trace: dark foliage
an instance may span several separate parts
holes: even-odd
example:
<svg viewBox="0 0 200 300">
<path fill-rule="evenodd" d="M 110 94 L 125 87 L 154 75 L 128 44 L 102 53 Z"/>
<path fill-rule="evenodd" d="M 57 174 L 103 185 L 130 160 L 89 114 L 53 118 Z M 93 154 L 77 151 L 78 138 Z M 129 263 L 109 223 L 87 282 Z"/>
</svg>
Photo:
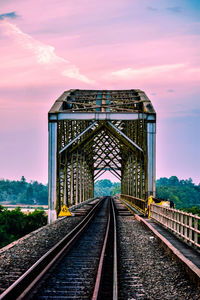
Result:
<svg viewBox="0 0 200 300">
<path fill-rule="evenodd" d="M 26 182 L 26 180 L 23 175 L 20 181 L 0 180 L 0 203 L 3 204 L 34 204 L 47 205 L 48 203 L 48 186 L 46 185 L 41 184 L 36 181 L 30 183 Z"/>
<path fill-rule="evenodd" d="M 46 216 L 44 211 L 35 210 L 34 212 L 27 214 L 22 213 L 21 209 L 19 207 L 13 210 L 9 210 L 0 205 L 0 248 L 5 246 L 6 245 L 35 230 L 38 228 L 47 224 L 47 216 Z"/>
<path fill-rule="evenodd" d="M 117 182 L 112 183 L 110 180 L 106 179 L 102 180 L 99 180 L 95 182 L 94 187 L 94 193 L 95 197 L 100 196 L 107 196 L 119 194 L 121 193 L 121 184 L 119 182 L 115 183 Z"/>
<path fill-rule="evenodd" d="M 176 176 L 172 176 L 169 178 L 160 178 L 156 183 L 156 197 L 161 198 L 168 199 L 172 200 L 175 204 L 175 207 L 180 209 L 189 208 L 195 207 L 195 206 L 200 209 L 200 184 L 196 185 L 193 183 L 191 178 L 184 180 L 179 180 Z"/>
<path fill-rule="evenodd" d="M 200 209 L 200 184 L 196 185 L 193 183 L 191 178 L 184 180 L 180 180 L 175 176 L 171 176 L 170 178 L 166 178 L 166 177 L 158 179 L 156 183 L 156 198 L 168 199 L 172 200 L 175 204 L 175 208 L 183 209 L 195 207 L 195 206 Z M 121 192 L 121 187 L 120 183 L 113 183 L 109 180 L 105 179 L 106 180 L 100 180 L 95 183 L 95 196 L 106 195 L 114 195 Z"/>
<path fill-rule="evenodd" d="M 0 204 L 36 204 L 43 205 L 48 204 L 48 186 L 40 183 L 36 181 L 29 183 L 27 183 L 23 175 L 20 181 L 0 180 Z M 169 178 L 164 177 L 157 180 L 156 185 L 156 197 L 161 198 L 167 199 L 171 199 L 175 204 L 177 208 L 188 208 L 196 206 L 196 207 L 200 208 L 200 184 L 196 185 L 193 183 L 191 178 L 184 180 L 179 180 L 176 176 L 172 176 Z M 114 195 L 121 192 L 121 187 L 120 183 L 113 183 L 107 179 L 102 180 L 95 181 L 95 196 L 106 195 Z"/>
<path fill-rule="evenodd" d="M 200 208 L 199 208 L 196 206 L 193 207 L 184 209 L 183 210 L 183 211 L 193 214 L 199 215 L 200 217 Z"/>
</svg>

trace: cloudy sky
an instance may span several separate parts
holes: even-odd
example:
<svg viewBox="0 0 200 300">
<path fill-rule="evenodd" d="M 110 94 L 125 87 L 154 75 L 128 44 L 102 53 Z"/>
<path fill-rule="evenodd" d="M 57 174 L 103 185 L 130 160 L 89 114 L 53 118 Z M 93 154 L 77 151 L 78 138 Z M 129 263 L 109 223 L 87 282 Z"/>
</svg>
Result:
<svg viewBox="0 0 200 300">
<path fill-rule="evenodd" d="M 200 183 L 200 0 L 49 0 L 0 0 L 0 162 L 0 178 L 11 179 L 20 179 L 23 174 L 28 180 L 36 180 L 47 184 L 47 170 L 48 166 L 47 149 L 47 113 L 56 98 L 65 90 L 73 88 L 100 89 L 131 89 L 138 88 L 144 90 L 152 102 L 157 113 L 157 178 L 175 175 L 182 179 L 192 178 L 195 183 Z"/>
</svg>

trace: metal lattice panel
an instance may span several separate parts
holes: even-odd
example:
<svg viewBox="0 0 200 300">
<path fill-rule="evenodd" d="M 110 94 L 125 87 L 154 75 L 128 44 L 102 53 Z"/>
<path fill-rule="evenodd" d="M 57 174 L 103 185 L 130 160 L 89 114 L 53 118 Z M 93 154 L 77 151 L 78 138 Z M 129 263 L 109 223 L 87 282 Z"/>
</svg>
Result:
<svg viewBox="0 0 200 300">
<path fill-rule="evenodd" d="M 155 189 L 155 130 L 156 114 L 150 101 L 143 91 L 139 90 L 70 90 L 63 93 L 59 99 L 55 102 L 49 113 L 49 205 L 50 209 L 49 216 L 49 222 L 55 220 L 62 204 L 73 205 L 93 197 L 94 193 L 94 181 L 106 171 L 108 170 L 121 181 L 122 193 L 145 199 L 150 193 L 154 193 Z"/>
</svg>

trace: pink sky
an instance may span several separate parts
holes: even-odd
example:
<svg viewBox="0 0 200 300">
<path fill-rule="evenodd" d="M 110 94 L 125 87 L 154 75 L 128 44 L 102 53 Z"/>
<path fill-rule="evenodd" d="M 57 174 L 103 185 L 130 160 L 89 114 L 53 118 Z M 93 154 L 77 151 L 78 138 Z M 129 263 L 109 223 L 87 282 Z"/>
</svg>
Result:
<svg viewBox="0 0 200 300">
<path fill-rule="evenodd" d="M 196 0 L 163 0 L 159 1 L 151 0 L 112 0 L 108 1 L 86 0 L 51 0 L 47 1 L 31 0 L 1 0 L 0 23 L 0 120 L 1 124 L 0 129 L 0 178 L 20 179 L 23 174 L 27 180 L 37 180 L 47 184 L 47 113 L 56 98 L 65 90 L 73 88 L 96 89 L 130 89 L 138 88 L 144 90 L 153 103 L 157 113 L 157 178 L 175 175 L 182 179 L 191 177 L 196 184 L 200 182 L 200 57 L 200 2 Z"/>
</svg>

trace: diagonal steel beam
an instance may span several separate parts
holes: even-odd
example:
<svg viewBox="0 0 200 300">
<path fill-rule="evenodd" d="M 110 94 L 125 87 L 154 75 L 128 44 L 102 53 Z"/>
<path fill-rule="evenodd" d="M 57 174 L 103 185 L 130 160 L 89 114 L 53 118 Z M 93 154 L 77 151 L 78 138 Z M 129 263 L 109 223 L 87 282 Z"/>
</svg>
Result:
<svg viewBox="0 0 200 300">
<path fill-rule="evenodd" d="M 70 150 L 70 154 L 76 150 L 76 149 L 82 147 L 80 146 L 85 145 L 93 139 L 97 133 L 101 131 L 101 130 L 104 126 L 103 124 L 99 124 L 99 126 L 92 131 L 94 132 L 89 133 L 88 136 L 85 137 L 84 140 L 80 141 L 80 143 L 74 146 L 75 147 Z"/>
<path fill-rule="evenodd" d="M 78 139 L 83 135 L 94 126 L 97 122 L 96 120 L 95 122 L 94 122 L 83 131 L 79 134 L 71 141 L 60 150 L 59 153 L 60 154 L 64 151 Z"/>
<path fill-rule="evenodd" d="M 131 144 L 140 151 L 143 152 L 142 148 L 141 148 L 129 138 L 119 129 L 109 121 L 106 122 L 119 134 L 123 137 Z"/>
<path fill-rule="evenodd" d="M 112 173 L 113 177 L 114 176 L 120 180 L 121 182 L 121 175 L 116 172 L 114 174 L 113 170 L 113 169 L 109 171 Z M 116 175 L 117 173 L 118 175 L 119 176 Z"/>
<path fill-rule="evenodd" d="M 94 179 L 97 180 L 97 179 L 98 178 L 106 172 L 106 170 L 102 169 L 100 170 L 104 172 L 101 173 L 97 175 L 99 176 L 96 177 L 96 175 L 94 175 Z"/>
</svg>

